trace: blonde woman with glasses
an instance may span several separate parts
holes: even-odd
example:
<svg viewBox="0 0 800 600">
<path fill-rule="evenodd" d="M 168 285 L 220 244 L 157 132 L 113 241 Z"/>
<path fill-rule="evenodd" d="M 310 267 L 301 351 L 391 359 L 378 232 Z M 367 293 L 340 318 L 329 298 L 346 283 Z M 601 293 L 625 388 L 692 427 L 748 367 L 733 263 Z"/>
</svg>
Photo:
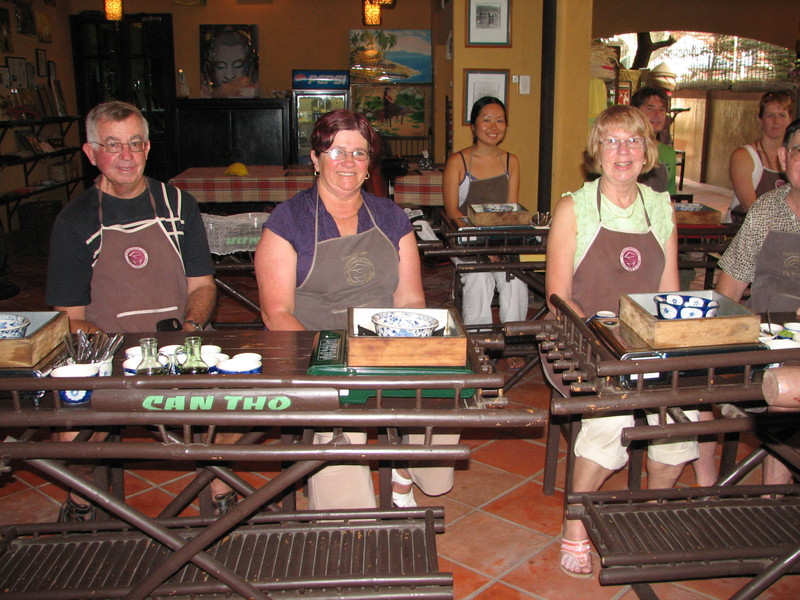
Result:
<svg viewBox="0 0 800 600">
<path fill-rule="evenodd" d="M 653 129 L 642 112 L 633 107 L 618 105 L 606 109 L 595 122 L 587 144 L 588 170 L 601 174 L 599 179 L 585 184 L 580 190 L 564 196 L 557 205 L 548 241 L 546 281 L 547 295 L 558 294 L 581 316 L 587 318 L 602 310 L 618 313 L 620 294 L 673 291 L 679 288 L 677 261 L 677 235 L 669 195 L 636 183 L 640 173 L 652 169 L 659 155 Z M 633 425 L 633 414 L 584 418 L 574 448 L 574 470 L 570 488 L 574 492 L 597 491 L 611 475 L 627 463 L 627 448 L 620 443 L 622 429 Z M 697 458 L 697 441 L 683 440 L 666 443 L 656 439 L 648 448 L 648 488 L 668 488 L 673 486 L 686 462 Z M 592 572 L 591 550 L 586 530 L 580 520 L 564 520 L 559 562 L 561 569 L 572 577 L 590 577 Z"/>
</svg>

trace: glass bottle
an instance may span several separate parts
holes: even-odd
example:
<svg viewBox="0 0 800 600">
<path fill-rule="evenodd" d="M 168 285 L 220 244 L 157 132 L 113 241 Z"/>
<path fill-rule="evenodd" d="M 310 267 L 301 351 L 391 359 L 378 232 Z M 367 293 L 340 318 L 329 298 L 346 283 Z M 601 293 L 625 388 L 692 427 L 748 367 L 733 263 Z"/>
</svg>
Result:
<svg viewBox="0 0 800 600">
<path fill-rule="evenodd" d="M 136 375 L 163 375 L 167 374 L 167 369 L 158 359 L 158 342 L 156 338 L 142 338 L 139 341 L 142 352 L 142 359 L 136 370 Z"/>
<path fill-rule="evenodd" d="M 202 360 L 201 353 L 202 338 L 198 336 L 192 336 L 185 339 L 186 360 L 178 367 L 181 374 L 208 374 L 208 365 Z"/>
</svg>

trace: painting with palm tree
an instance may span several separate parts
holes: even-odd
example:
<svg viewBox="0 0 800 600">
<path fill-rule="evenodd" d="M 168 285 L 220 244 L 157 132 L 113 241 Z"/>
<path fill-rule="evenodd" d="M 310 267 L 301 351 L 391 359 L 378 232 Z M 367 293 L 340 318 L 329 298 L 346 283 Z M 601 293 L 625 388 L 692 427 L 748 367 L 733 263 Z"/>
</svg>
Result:
<svg viewBox="0 0 800 600">
<path fill-rule="evenodd" d="M 349 59 L 352 83 L 432 83 L 431 41 L 430 30 L 392 30 L 358 29 L 349 31 Z"/>
<path fill-rule="evenodd" d="M 355 111 L 364 114 L 372 125 L 381 135 L 391 137 L 419 137 L 426 136 L 429 128 L 429 100 L 430 86 L 376 85 L 353 85 L 353 107 Z"/>
</svg>

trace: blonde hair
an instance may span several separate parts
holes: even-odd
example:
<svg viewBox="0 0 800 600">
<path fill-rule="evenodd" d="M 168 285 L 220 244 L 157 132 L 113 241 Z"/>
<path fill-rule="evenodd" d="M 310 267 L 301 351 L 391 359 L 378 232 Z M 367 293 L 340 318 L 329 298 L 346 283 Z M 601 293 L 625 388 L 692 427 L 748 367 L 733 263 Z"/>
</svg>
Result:
<svg viewBox="0 0 800 600">
<path fill-rule="evenodd" d="M 652 127 L 642 111 L 631 106 L 625 105 L 614 105 L 603 111 L 596 120 L 587 140 L 586 153 L 586 167 L 588 171 L 603 174 L 599 158 L 602 151 L 602 141 L 607 138 L 610 132 L 615 129 L 621 129 L 633 135 L 644 139 L 644 154 L 645 158 L 642 172 L 650 171 L 658 162 L 658 147 Z"/>
</svg>

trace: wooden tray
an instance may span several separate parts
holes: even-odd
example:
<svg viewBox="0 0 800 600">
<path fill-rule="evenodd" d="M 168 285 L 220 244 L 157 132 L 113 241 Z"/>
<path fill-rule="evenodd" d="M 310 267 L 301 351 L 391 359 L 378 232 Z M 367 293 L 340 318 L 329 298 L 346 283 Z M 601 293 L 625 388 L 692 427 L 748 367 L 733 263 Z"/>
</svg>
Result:
<svg viewBox="0 0 800 600">
<path fill-rule="evenodd" d="M 677 224 L 696 225 L 720 225 L 721 212 L 702 204 L 692 203 L 673 203 L 673 207 L 675 214 Z"/>
<path fill-rule="evenodd" d="M 468 205 L 468 217 L 471 223 L 476 226 L 526 225 L 531 223 L 531 213 L 519 204 L 507 204 L 472 204 Z M 513 209 L 505 212 L 499 212 L 492 210 L 492 208 L 505 207 L 509 206 Z"/>
<path fill-rule="evenodd" d="M 66 313 L 56 311 L 34 312 L 16 312 L 12 313 L 28 317 L 31 321 L 26 337 L 15 339 L 0 339 L 0 367 L 32 367 L 61 343 L 64 335 L 69 333 L 69 322 Z"/>
<path fill-rule="evenodd" d="M 439 320 L 440 326 L 444 324 L 443 335 L 424 338 L 399 338 L 379 337 L 375 335 L 359 335 L 359 326 L 374 332 L 374 325 L 371 320 L 373 314 L 386 310 L 394 310 L 387 308 L 350 308 L 348 314 L 347 353 L 347 365 L 354 367 L 369 367 L 373 366 L 392 367 L 463 367 L 467 362 L 467 335 L 458 313 L 453 309 L 407 309 L 411 311 L 429 315 Z"/>
<path fill-rule="evenodd" d="M 760 316 L 723 295 L 713 291 L 696 291 L 674 292 L 681 294 L 694 295 L 717 300 L 720 306 L 715 316 L 710 318 L 669 320 L 663 320 L 656 317 L 656 306 L 653 298 L 657 293 L 622 295 L 620 301 L 620 320 L 636 333 L 652 348 L 678 348 L 730 344 L 757 343 L 759 335 Z"/>
</svg>

